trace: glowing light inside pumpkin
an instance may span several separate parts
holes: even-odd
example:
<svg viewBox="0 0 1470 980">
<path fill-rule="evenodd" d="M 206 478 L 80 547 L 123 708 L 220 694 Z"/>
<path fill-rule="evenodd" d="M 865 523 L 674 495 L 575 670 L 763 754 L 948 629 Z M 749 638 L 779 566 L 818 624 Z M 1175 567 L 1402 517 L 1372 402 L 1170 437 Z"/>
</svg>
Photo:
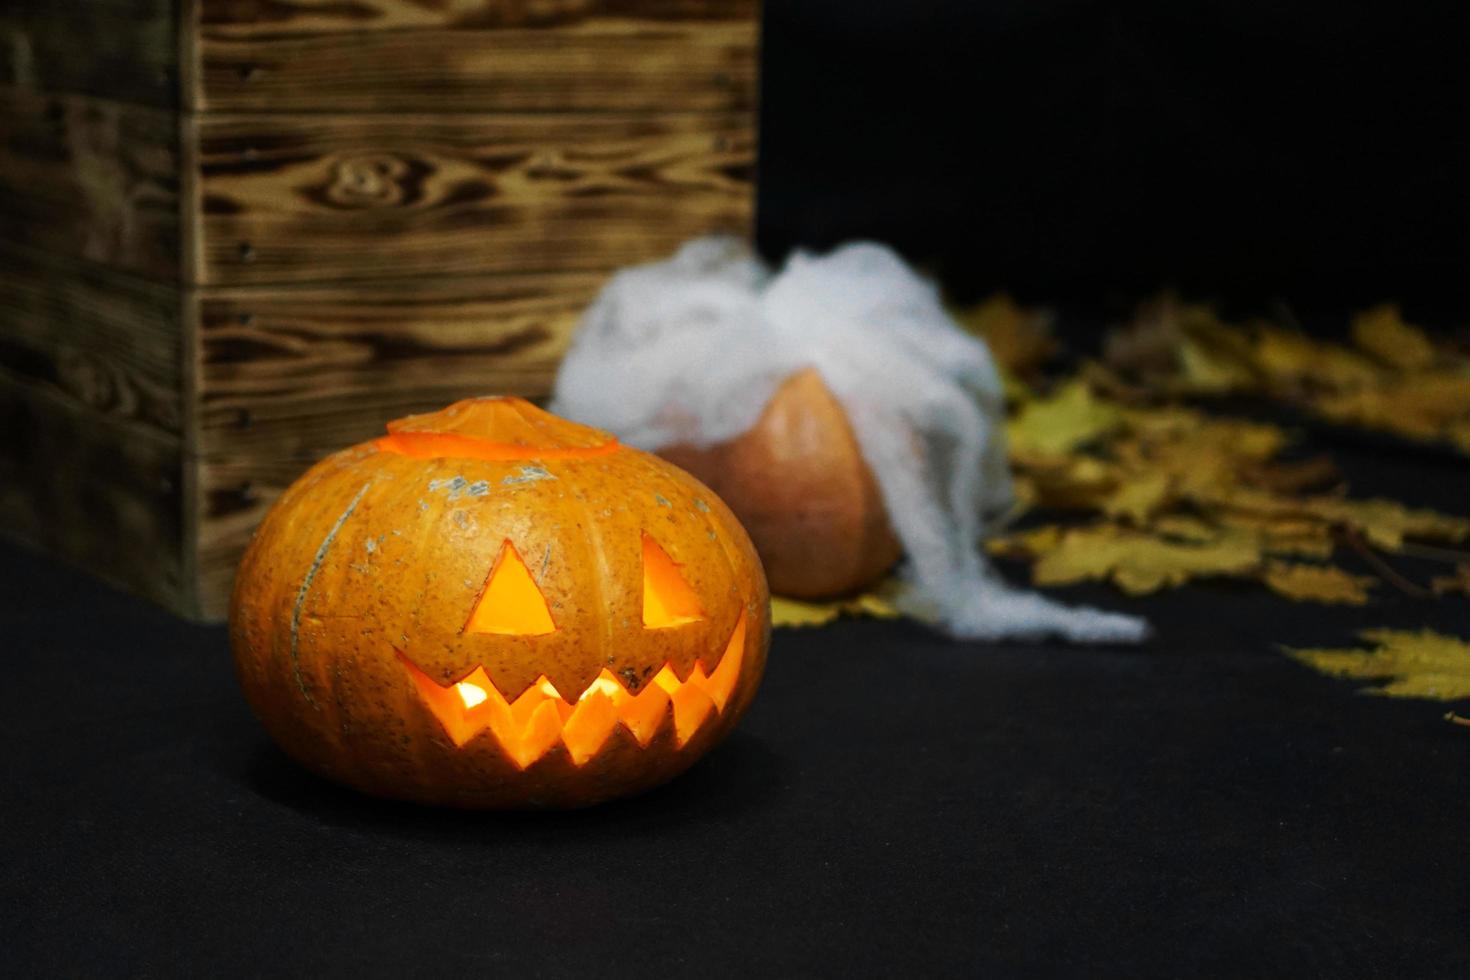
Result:
<svg viewBox="0 0 1470 980">
<path fill-rule="evenodd" d="M 551 633 L 556 631 L 546 600 L 511 542 L 506 539 L 466 625 L 465 632 L 537 636 Z"/>
<path fill-rule="evenodd" d="M 728 706 L 743 665 L 747 620 L 742 610 L 717 668 L 709 673 L 699 661 L 682 682 L 667 664 L 636 695 L 629 692 L 606 667 L 576 699 L 568 703 L 544 675 L 512 702 L 507 701 L 480 666 L 459 682 L 441 686 L 400 653 L 401 658 L 421 697 L 456 746 L 462 746 L 486 730 L 521 769 L 530 766 L 560 742 L 578 767 L 597 755 L 619 725 L 641 746 L 646 748 L 672 717 L 674 745 L 682 749 L 710 718 L 719 714 Z"/>
<path fill-rule="evenodd" d="M 667 628 L 705 619 L 705 615 L 697 597 L 680 572 L 679 567 L 650 535 L 644 533 L 642 537 L 643 565 L 643 624 L 649 628 Z"/>
<path fill-rule="evenodd" d="M 454 685 L 466 708 L 472 708 L 484 702 L 488 695 L 483 688 L 475 684 L 467 682 L 460 682 Z"/>
</svg>

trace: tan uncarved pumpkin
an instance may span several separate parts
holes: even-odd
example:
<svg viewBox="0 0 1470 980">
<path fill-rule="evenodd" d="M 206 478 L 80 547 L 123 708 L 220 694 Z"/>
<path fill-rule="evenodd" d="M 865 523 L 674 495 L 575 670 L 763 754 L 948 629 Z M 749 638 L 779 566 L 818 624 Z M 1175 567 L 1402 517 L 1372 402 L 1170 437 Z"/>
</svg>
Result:
<svg viewBox="0 0 1470 980">
<path fill-rule="evenodd" d="M 756 551 L 735 516 L 707 487 L 663 459 L 623 446 L 608 434 L 563 420 L 518 399 L 475 399 L 390 424 L 388 436 L 337 453 L 313 467 L 284 493 L 260 525 L 239 568 L 229 623 L 238 678 L 255 714 L 287 753 L 320 774 L 377 795 L 468 807 L 580 806 L 645 789 L 677 775 L 728 733 L 751 701 L 763 671 L 769 635 L 769 596 Z"/>
<path fill-rule="evenodd" d="M 794 373 L 781 385 L 751 429 L 732 440 L 703 449 L 673 445 L 659 454 L 698 477 L 724 499 L 746 527 L 764 564 L 770 588 L 777 594 L 806 599 L 832 598 L 873 585 L 901 557 L 902 547 L 891 527 L 876 481 L 863 456 L 845 411 L 814 368 Z"/>
</svg>

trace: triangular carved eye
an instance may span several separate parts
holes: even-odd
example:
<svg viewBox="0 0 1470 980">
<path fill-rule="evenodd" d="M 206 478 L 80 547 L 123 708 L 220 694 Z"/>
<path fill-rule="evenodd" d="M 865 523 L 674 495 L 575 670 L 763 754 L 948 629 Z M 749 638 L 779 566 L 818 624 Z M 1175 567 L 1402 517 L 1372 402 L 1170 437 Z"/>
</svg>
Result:
<svg viewBox="0 0 1470 980">
<path fill-rule="evenodd" d="M 545 599 L 512 543 L 506 539 L 465 628 L 465 633 L 486 633 L 535 636 L 549 634 L 556 630 Z"/>
<path fill-rule="evenodd" d="M 662 628 L 676 626 L 705 619 L 705 614 L 698 599 L 675 563 L 655 540 L 645 532 L 642 537 L 643 557 L 643 620 L 645 628 Z"/>
</svg>

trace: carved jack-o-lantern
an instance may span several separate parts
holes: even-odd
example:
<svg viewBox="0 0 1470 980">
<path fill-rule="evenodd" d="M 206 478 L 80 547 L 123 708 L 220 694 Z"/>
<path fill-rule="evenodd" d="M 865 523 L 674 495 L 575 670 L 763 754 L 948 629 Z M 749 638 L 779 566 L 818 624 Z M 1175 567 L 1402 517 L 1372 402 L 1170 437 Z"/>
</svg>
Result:
<svg viewBox="0 0 1470 980">
<path fill-rule="evenodd" d="M 255 712 L 285 751 L 318 772 L 376 794 L 466 806 L 580 805 L 646 788 L 679 773 L 730 730 L 755 693 L 769 637 L 768 596 L 762 569 L 747 535 L 722 502 L 688 474 L 653 456 L 622 446 L 607 434 L 554 417 L 519 399 L 476 399 L 390 424 L 388 436 L 326 458 L 290 487 L 262 522 L 241 565 L 231 608 L 231 636 L 240 681 Z"/>
</svg>

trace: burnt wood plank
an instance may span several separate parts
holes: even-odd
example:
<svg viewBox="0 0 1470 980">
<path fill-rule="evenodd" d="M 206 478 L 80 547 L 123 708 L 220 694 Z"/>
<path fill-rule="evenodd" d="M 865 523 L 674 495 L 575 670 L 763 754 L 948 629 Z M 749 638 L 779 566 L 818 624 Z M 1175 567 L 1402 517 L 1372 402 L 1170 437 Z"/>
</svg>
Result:
<svg viewBox="0 0 1470 980">
<path fill-rule="evenodd" d="M 693 235 L 717 230 L 745 234 L 751 229 L 755 137 L 748 114 L 658 116 L 349 116 L 327 120 L 310 116 L 199 117 L 200 282 L 222 284 L 378 279 L 382 277 L 548 271 L 602 271 L 664 255 Z"/>
<path fill-rule="evenodd" d="M 457 0 L 429 3 L 418 0 L 365 0 L 328 4 L 291 0 L 197 0 L 197 73 L 187 95 L 193 107 L 214 111 L 657 111 L 752 109 L 756 102 L 757 80 L 758 0 Z"/>
<path fill-rule="evenodd" d="M 163 281 L 177 280 L 179 256 L 179 122 L 174 112 L 84 97 L 44 95 L 12 88 L 0 88 L 0 239 L 29 245 L 61 255 L 78 257 Z"/>
<path fill-rule="evenodd" d="M 603 282 L 601 274 L 556 273 L 452 279 L 415 279 L 353 285 L 193 289 L 187 301 L 198 309 L 200 438 L 195 450 L 203 454 L 310 460 L 380 433 L 387 420 L 477 394 L 510 393 L 533 397 L 546 394 L 579 315 Z"/>
<path fill-rule="evenodd" d="M 4 366 L 0 369 L 0 491 L 0 532 L 55 555 L 123 589 L 148 597 L 187 615 L 194 612 L 194 584 L 184 573 L 182 534 L 182 441 L 107 413 L 85 409 L 47 385 L 34 383 Z"/>
<path fill-rule="evenodd" d="M 41 93 L 71 93 L 168 108 L 178 106 L 180 96 L 178 70 L 178 0 L 6 0 L 0 7 L 0 84 Z"/>
<path fill-rule="evenodd" d="M 89 412 L 166 437 L 179 437 L 184 430 L 184 381 L 180 335 L 180 294 L 177 287 L 129 276 L 90 263 L 0 244 L 0 366 L 12 379 L 66 402 L 76 411 Z"/>
</svg>

